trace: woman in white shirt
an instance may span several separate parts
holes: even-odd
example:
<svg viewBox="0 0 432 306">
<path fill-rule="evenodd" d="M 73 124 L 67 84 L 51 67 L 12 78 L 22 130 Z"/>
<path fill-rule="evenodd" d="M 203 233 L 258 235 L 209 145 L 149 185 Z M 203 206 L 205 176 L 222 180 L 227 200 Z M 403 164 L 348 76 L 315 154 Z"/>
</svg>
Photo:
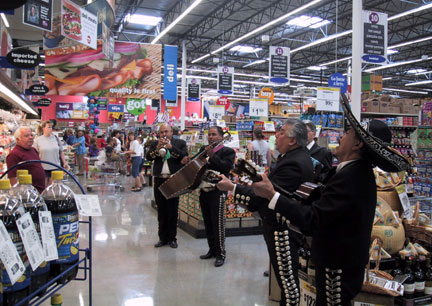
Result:
<svg viewBox="0 0 432 306">
<path fill-rule="evenodd" d="M 253 132 L 254 138 L 252 142 L 248 144 L 248 148 L 249 152 L 253 151 L 257 151 L 262 160 L 262 162 L 264 166 L 270 166 L 271 158 L 271 154 L 270 150 L 269 145 L 266 140 L 264 140 L 265 136 L 263 134 L 261 129 L 259 128 L 255 128 Z"/>
<path fill-rule="evenodd" d="M 135 185 L 131 190 L 135 192 L 141 191 L 142 189 L 142 184 L 140 176 L 140 171 L 142 160 L 143 152 L 143 148 L 141 144 L 134 138 L 136 138 L 134 132 L 130 131 L 128 135 L 129 143 L 129 150 L 124 153 L 129 153 L 131 156 L 132 164 L 131 169 L 132 175 L 135 179 Z"/>
</svg>

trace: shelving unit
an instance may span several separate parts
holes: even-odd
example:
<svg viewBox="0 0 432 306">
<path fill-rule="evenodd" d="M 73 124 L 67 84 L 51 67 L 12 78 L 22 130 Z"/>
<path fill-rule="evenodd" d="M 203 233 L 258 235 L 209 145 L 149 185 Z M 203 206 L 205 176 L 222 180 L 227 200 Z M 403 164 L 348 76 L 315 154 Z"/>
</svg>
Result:
<svg viewBox="0 0 432 306">
<path fill-rule="evenodd" d="M 371 112 L 362 112 L 361 115 L 372 116 L 390 116 L 407 117 L 418 117 L 418 114 L 407 114 L 389 113 Z"/>
</svg>

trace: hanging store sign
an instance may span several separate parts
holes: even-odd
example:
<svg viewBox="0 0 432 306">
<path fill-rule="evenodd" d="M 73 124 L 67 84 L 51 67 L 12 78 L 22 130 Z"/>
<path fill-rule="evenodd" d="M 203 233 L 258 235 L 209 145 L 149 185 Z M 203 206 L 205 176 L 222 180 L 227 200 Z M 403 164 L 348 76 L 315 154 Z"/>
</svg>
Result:
<svg viewBox="0 0 432 306">
<path fill-rule="evenodd" d="M 232 67 L 222 66 L 218 66 L 217 73 L 218 71 L 218 80 L 217 87 L 218 93 L 223 94 L 232 94 L 233 92 L 233 84 L 234 68 Z"/>
<path fill-rule="evenodd" d="M 260 89 L 258 96 L 260 98 L 264 98 L 268 99 L 270 105 L 271 104 L 274 102 L 274 93 L 272 89 L 267 87 Z"/>
<path fill-rule="evenodd" d="M 187 90 L 188 101 L 200 101 L 201 91 L 201 81 L 200 79 L 190 78 L 188 79 L 187 80 Z"/>
<path fill-rule="evenodd" d="M 72 2 L 68 0 L 62 0 L 62 4 L 61 15 L 62 13 L 61 31 L 62 35 L 68 38 L 88 46 L 94 49 L 97 49 L 97 35 L 98 17 L 84 9 Z"/>
<path fill-rule="evenodd" d="M 339 103 L 340 95 L 340 89 L 338 88 L 324 87 L 318 87 L 317 94 L 317 101 L 316 106 L 317 106 L 316 110 L 321 111 L 327 111 L 338 112 L 340 109 Z"/>
<path fill-rule="evenodd" d="M 340 89 L 340 93 L 343 94 L 346 92 L 348 86 L 347 85 L 347 80 L 345 76 L 340 73 L 334 73 L 329 77 L 328 82 L 328 86 L 331 87 L 339 88 Z"/>
<path fill-rule="evenodd" d="M 269 69 L 270 81 L 276 83 L 289 83 L 290 67 L 290 49 L 286 47 L 282 47 L 270 46 L 270 60 Z"/>
<path fill-rule="evenodd" d="M 138 116 L 143 113 L 145 113 L 147 105 L 146 104 L 146 100 L 144 99 L 133 99 L 129 98 L 129 100 L 128 98 L 125 106 L 127 111 L 127 112 L 133 115 Z"/>
<path fill-rule="evenodd" d="M 52 102 L 51 99 L 45 98 L 41 98 L 43 99 L 39 99 L 37 103 L 39 107 L 46 107 L 50 106 Z"/>
<path fill-rule="evenodd" d="M 177 100 L 177 65 L 178 47 L 174 46 L 164 46 L 164 93 L 163 98 L 166 100 Z"/>
<path fill-rule="evenodd" d="M 98 16 L 98 20 L 97 33 L 98 37 L 103 34 L 103 25 L 105 25 L 109 28 L 113 25 L 114 19 L 114 11 L 111 5 L 105 0 L 95 0 L 89 4 L 85 6 L 85 9 L 89 12 L 97 16 Z"/>
<path fill-rule="evenodd" d="M 42 30 L 52 32 L 53 6 L 53 0 L 35 0 L 26 3 L 23 8 L 23 24 L 25 24 Z"/>
<path fill-rule="evenodd" d="M 223 96 L 223 97 L 218 98 L 216 102 L 217 105 L 221 105 L 224 106 L 226 110 L 230 107 L 230 102 L 228 98 Z"/>
<path fill-rule="evenodd" d="M 39 54 L 33 51 L 26 49 L 13 49 L 7 54 L 6 58 L 9 63 L 14 66 L 20 68 L 28 69 L 29 68 L 33 68 L 39 65 L 41 59 L 40 58 Z"/>
<path fill-rule="evenodd" d="M 363 11 L 362 14 L 363 28 L 362 61 L 368 63 L 382 64 L 386 64 L 387 60 L 388 24 L 387 14 L 383 13 L 368 11 Z"/>
<path fill-rule="evenodd" d="M 252 116 L 267 117 L 268 115 L 268 100 L 266 99 L 250 99 L 249 106 L 249 115 Z"/>
<path fill-rule="evenodd" d="M 178 106 L 178 102 L 176 98 L 175 100 L 166 100 L 166 107 L 176 107 Z"/>
<path fill-rule="evenodd" d="M 45 95 L 49 90 L 47 86 L 41 84 L 38 84 L 30 86 L 29 91 L 30 94 L 33 95 Z"/>
<path fill-rule="evenodd" d="M 120 120 L 123 118 L 124 114 L 124 105 L 118 104 L 108 104 L 108 120 Z"/>
</svg>

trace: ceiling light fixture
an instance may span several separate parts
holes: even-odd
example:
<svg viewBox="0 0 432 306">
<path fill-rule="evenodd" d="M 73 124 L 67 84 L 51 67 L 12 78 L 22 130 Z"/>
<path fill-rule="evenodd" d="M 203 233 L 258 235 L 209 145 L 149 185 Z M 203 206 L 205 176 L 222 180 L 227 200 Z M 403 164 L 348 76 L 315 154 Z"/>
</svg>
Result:
<svg viewBox="0 0 432 306">
<path fill-rule="evenodd" d="M 216 50 L 211 52 L 211 54 L 208 54 L 193 61 L 191 62 L 195 63 L 211 55 L 213 55 L 231 46 L 236 44 L 241 41 L 258 33 L 284 20 L 289 17 L 299 13 L 304 10 L 322 1 L 323 0 L 314 0 L 282 16 L 269 22 L 266 24 L 253 30 L 250 32 L 223 46 Z"/>
<path fill-rule="evenodd" d="M 416 75 L 419 75 L 432 73 L 432 71 L 426 71 L 422 72 L 416 73 Z"/>
<path fill-rule="evenodd" d="M 328 66 L 333 64 L 336 63 L 344 61 L 346 61 L 352 58 L 351 55 L 350 57 L 340 58 L 342 59 L 335 60 L 318 65 L 321 66 Z"/>
<path fill-rule="evenodd" d="M 243 66 L 242 68 L 250 67 L 251 66 L 260 64 L 265 62 L 268 60 L 256 60 L 256 61 L 249 63 Z"/>
<path fill-rule="evenodd" d="M 426 95 L 429 93 L 426 91 L 416 91 L 400 89 L 392 88 L 382 88 L 384 92 L 385 91 L 392 91 L 408 93 L 420 94 L 424 94 Z"/>
<path fill-rule="evenodd" d="M 318 71 L 325 70 L 329 67 L 323 66 L 325 65 L 322 65 L 318 66 L 310 66 L 306 68 L 306 69 L 314 71 Z"/>
<path fill-rule="evenodd" d="M 390 64 L 372 68 L 365 70 L 365 72 L 371 72 L 379 70 L 381 70 L 394 67 L 410 64 L 419 62 L 426 61 L 432 59 L 432 57 L 428 57 L 424 59 L 423 58 L 412 60 L 405 61 L 401 62 L 397 62 Z"/>
<path fill-rule="evenodd" d="M 8 88 L 1 83 L 0 84 L 0 92 L 9 97 L 20 107 L 26 111 L 34 115 L 38 116 L 38 113 L 34 110 L 21 98 L 13 92 Z"/>
<path fill-rule="evenodd" d="M 387 78 L 382 78 L 382 81 L 389 80 L 393 79 L 391 78 L 393 77 L 385 77 Z"/>
<path fill-rule="evenodd" d="M 417 69 L 410 69 L 406 72 L 409 74 L 418 74 L 428 71 L 425 69 L 419 68 Z"/>
<path fill-rule="evenodd" d="M 2 19 L 6 27 L 9 28 L 9 24 L 7 19 L 4 13 L 0 13 Z"/>
<path fill-rule="evenodd" d="M 426 81 L 421 81 L 410 83 L 405 84 L 405 86 L 413 86 L 418 85 L 431 84 L 432 82 L 432 80 L 424 80 Z"/>
<path fill-rule="evenodd" d="M 241 45 L 236 46 L 232 47 L 229 51 L 235 52 L 246 53 L 254 53 L 262 50 L 262 48 L 256 48 L 249 46 Z"/>
<path fill-rule="evenodd" d="M 431 40 L 432 38 L 432 36 L 428 36 L 430 37 L 426 37 L 415 40 L 410 41 L 401 43 L 394 45 L 388 47 L 390 48 L 397 48 L 413 44 L 415 43 L 419 43 L 424 41 Z"/>
<path fill-rule="evenodd" d="M 426 5 L 424 5 L 420 7 L 403 12 L 399 14 L 394 15 L 388 18 L 388 21 L 392 21 L 392 20 L 396 19 L 412 14 L 422 11 L 427 9 L 432 8 L 432 3 Z"/>
<path fill-rule="evenodd" d="M 195 0 L 195 2 L 191 5 L 180 15 L 158 35 L 156 37 L 151 43 L 152 44 L 154 44 L 160 39 L 168 32 L 180 21 L 196 7 L 202 0 Z"/>
<path fill-rule="evenodd" d="M 130 23 L 142 25 L 151 26 L 156 26 L 160 21 L 161 23 L 162 19 L 161 17 L 145 15 L 137 14 L 131 14 L 133 15 L 128 14 L 126 17 L 126 21 Z"/>
<path fill-rule="evenodd" d="M 288 25 L 296 26 L 301 27 L 303 27 L 318 28 L 326 24 L 330 23 L 330 21 L 328 20 L 324 20 L 321 18 L 316 16 L 310 17 L 312 16 L 303 15 L 302 16 L 296 17 L 285 23 Z"/>
<path fill-rule="evenodd" d="M 340 37 L 348 35 L 352 33 L 352 30 L 346 30 L 348 31 L 341 32 L 336 34 L 330 35 L 321 39 L 316 40 L 310 43 L 290 51 L 291 54 L 302 50 L 305 49 L 315 46 Z"/>
</svg>

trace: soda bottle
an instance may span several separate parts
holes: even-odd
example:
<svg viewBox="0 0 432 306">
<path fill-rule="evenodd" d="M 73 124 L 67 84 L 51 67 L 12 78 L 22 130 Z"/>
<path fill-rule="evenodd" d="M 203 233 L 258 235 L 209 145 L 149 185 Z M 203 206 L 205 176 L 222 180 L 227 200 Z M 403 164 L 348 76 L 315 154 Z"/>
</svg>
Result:
<svg viewBox="0 0 432 306">
<path fill-rule="evenodd" d="M 4 224 L 26 268 L 25 272 L 13 285 L 3 264 L 1 265 L 2 272 L 3 306 L 15 305 L 30 294 L 30 267 L 18 229 L 16 225 L 16 220 L 20 218 L 25 212 L 24 208 L 19 198 L 15 196 L 11 189 L 10 179 L 0 180 L 0 217 Z M 26 303 L 22 305 L 29 305 Z"/>
<path fill-rule="evenodd" d="M 43 191 L 42 195 L 49 211 L 51 211 L 59 258 L 51 262 L 50 271 L 51 277 L 55 277 L 62 273 L 76 263 L 79 259 L 78 249 L 79 247 L 79 223 L 78 212 L 72 190 L 62 182 L 64 173 L 61 171 L 52 171 L 51 175 L 53 182 Z M 57 282 L 63 283 L 76 277 L 78 270 L 78 265 L 60 278 Z"/>
<path fill-rule="evenodd" d="M 34 223 L 40 239 L 41 239 L 41 235 L 38 211 L 47 211 L 47 207 L 44 200 L 37 190 L 32 184 L 32 176 L 28 174 L 18 175 L 19 184 L 15 190 L 19 196 L 24 207 L 26 212 L 29 212 Z M 44 261 L 36 270 L 31 272 L 31 292 L 34 292 L 49 281 L 49 272 L 50 264 Z"/>
<path fill-rule="evenodd" d="M 51 296 L 51 306 L 62 306 L 63 301 L 62 294 L 58 293 L 55 293 L 55 294 Z"/>
<path fill-rule="evenodd" d="M 16 177 L 18 180 L 12 187 L 12 189 L 18 187 L 19 185 L 19 177 L 20 175 L 29 174 L 27 169 L 20 169 L 16 170 Z"/>
</svg>

